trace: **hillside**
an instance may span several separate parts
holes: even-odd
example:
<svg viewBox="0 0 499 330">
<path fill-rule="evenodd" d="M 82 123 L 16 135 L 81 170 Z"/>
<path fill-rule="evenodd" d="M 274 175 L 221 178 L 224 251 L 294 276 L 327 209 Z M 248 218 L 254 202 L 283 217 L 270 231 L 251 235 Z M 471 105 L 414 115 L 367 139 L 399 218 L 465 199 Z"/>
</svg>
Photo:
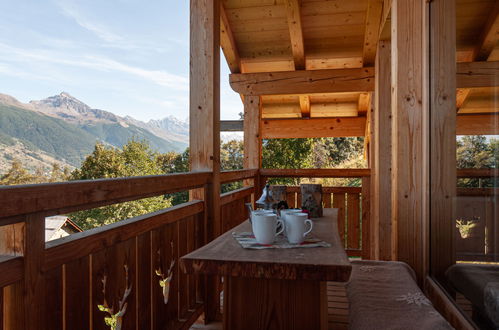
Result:
<svg viewBox="0 0 499 330">
<path fill-rule="evenodd" d="M 35 112 L 23 109 L 13 106 L 7 106 L 0 103 L 0 132 L 3 144 L 11 144 L 16 140 L 23 144 L 25 148 L 34 152 L 40 150 L 63 162 L 70 164 L 74 166 L 79 166 L 85 155 L 91 153 L 97 139 L 86 131 L 76 126 L 67 123 L 62 120 L 42 115 Z"/>
<path fill-rule="evenodd" d="M 42 100 L 23 103 L 8 95 L 0 94 L 0 161 L 0 173 L 5 172 L 13 158 L 21 159 L 32 170 L 38 167 L 47 168 L 54 162 L 72 167 L 78 167 L 85 156 L 92 152 L 95 143 L 99 141 L 111 146 L 121 147 L 131 139 L 147 140 L 153 149 L 162 153 L 170 151 L 183 152 L 188 144 L 188 123 L 180 121 L 173 117 L 157 121 L 153 124 L 141 122 L 130 117 L 120 117 L 110 112 L 98 109 L 94 109 L 65 92 Z"/>
</svg>

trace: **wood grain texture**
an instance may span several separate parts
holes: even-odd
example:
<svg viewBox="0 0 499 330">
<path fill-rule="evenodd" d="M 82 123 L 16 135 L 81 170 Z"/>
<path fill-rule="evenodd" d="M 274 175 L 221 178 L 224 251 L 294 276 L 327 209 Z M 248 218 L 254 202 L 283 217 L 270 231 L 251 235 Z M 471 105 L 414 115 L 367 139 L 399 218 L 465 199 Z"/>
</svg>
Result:
<svg viewBox="0 0 499 330">
<path fill-rule="evenodd" d="M 3 203 L 0 215 L 0 219 L 8 217 L 38 212 L 43 212 L 47 215 L 61 214 L 72 211 L 94 208 L 95 207 L 170 193 L 178 191 L 183 191 L 201 186 L 210 181 L 210 173 L 206 172 L 196 173 L 174 174 L 169 175 L 112 179 L 105 179 L 19 186 L 11 187 L 0 187 L 0 199 Z"/>
<path fill-rule="evenodd" d="M 374 139 L 373 144 L 375 157 L 374 160 L 374 166 L 375 172 L 372 178 L 373 196 L 372 200 L 373 206 L 372 222 L 373 233 L 378 244 L 372 247 L 378 250 L 375 253 L 377 259 L 384 260 L 391 260 L 392 227 L 391 220 L 391 176 L 392 146 L 391 142 L 392 136 L 391 77 L 391 46 L 390 41 L 379 41 L 375 65 L 376 71 L 376 84 L 374 115 Z"/>
<path fill-rule="evenodd" d="M 182 218 L 197 214 L 203 211 L 204 207 L 202 201 L 194 201 L 181 204 L 165 210 L 155 212 L 151 214 L 137 217 L 125 220 L 102 227 L 75 234 L 47 243 L 47 247 L 45 257 L 44 269 L 50 269 L 71 261 L 110 247 L 161 226 L 162 225 L 175 222 Z"/>
<path fill-rule="evenodd" d="M 346 202 L 345 195 L 344 191 L 339 193 L 334 193 L 333 196 L 333 208 L 334 208 L 338 209 L 337 222 L 338 233 L 341 241 L 342 246 L 346 246 L 345 241 L 346 241 L 345 230 L 346 220 L 345 222 L 346 214 Z"/>
<path fill-rule="evenodd" d="M 222 194 L 221 195 L 221 206 L 223 206 L 232 202 L 243 199 L 246 197 L 251 196 L 251 195 L 254 191 L 254 187 L 250 186 L 251 187 L 246 187 Z M 240 212 L 242 211 L 244 210 L 240 210 Z"/>
<path fill-rule="evenodd" d="M 426 48 L 423 31 L 425 24 L 424 18 L 426 3 L 420 1 L 404 0 L 392 0 L 392 34 L 392 105 L 393 113 L 392 136 L 392 225 L 396 244 L 392 245 L 396 259 L 408 263 L 415 271 L 420 282 L 423 278 L 423 268 L 424 264 L 423 243 L 424 224 L 423 201 L 425 197 L 423 171 L 426 167 L 423 143 L 425 137 L 423 113 L 428 110 L 423 90 L 425 52 Z"/>
<path fill-rule="evenodd" d="M 24 317 L 26 321 L 26 329 L 35 329 L 45 323 L 46 315 L 45 310 L 40 307 L 44 305 L 45 284 L 42 269 L 45 259 L 45 239 L 44 235 L 45 229 L 45 220 L 43 216 L 37 215 L 26 216 L 25 227 L 24 256 Z"/>
<path fill-rule="evenodd" d="M 222 3 L 220 3 L 220 44 L 229 68 L 232 73 L 240 73 L 240 58 L 236 43 L 230 26 L 229 20 L 226 14 L 224 7 Z"/>
<path fill-rule="evenodd" d="M 383 14 L 383 0 L 368 0 L 368 6 L 365 27 L 364 39 L 363 52 L 363 66 L 371 66 L 374 64 L 380 32 L 380 27 L 382 22 Z"/>
<path fill-rule="evenodd" d="M 455 94 L 456 88 L 455 72 L 457 66 L 454 64 L 456 48 L 456 1 L 438 1 L 430 2 L 430 71 L 429 76 L 431 89 L 429 91 L 430 121 L 430 138 L 431 144 L 429 145 L 430 165 L 429 173 L 430 227 L 430 268 L 434 277 L 445 280 L 445 271 L 456 262 L 454 243 L 455 218 L 454 207 L 456 192 L 456 102 Z"/>
<path fill-rule="evenodd" d="M 67 263 L 63 266 L 64 282 L 64 292 L 61 294 L 64 295 L 64 329 L 70 329 L 81 330 L 88 329 L 91 325 L 90 309 L 91 303 L 91 294 L 92 286 L 98 286 L 101 284 L 99 281 L 91 282 L 90 256 L 86 256 Z M 100 314 L 95 316 L 100 318 Z"/>
<path fill-rule="evenodd" d="M 293 94 L 328 93 L 339 92 L 369 92 L 374 90 L 374 68 L 370 67 L 364 68 L 341 69 L 323 70 L 306 70 L 290 72 L 285 71 L 277 72 L 237 74 L 231 74 L 229 79 L 232 89 L 237 92 L 246 95 L 260 95 Z"/>
<path fill-rule="evenodd" d="M 456 121 L 456 135 L 494 135 L 498 133 L 499 115 L 495 114 L 471 114 L 469 115 L 458 115 Z"/>
<path fill-rule="evenodd" d="M 262 139 L 288 138 L 341 137 L 349 137 L 364 136 L 365 133 L 366 117 L 331 117 L 329 118 L 292 119 L 266 119 L 262 121 Z"/>
<path fill-rule="evenodd" d="M 0 256 L 0 274 L 3 274 L 0 278 L 0 289 L 6 286 L 14 283 L 21 280 L 24 274 L 24 262 L 23 257 L 9 256 Z"/>
<path fill-rule="evenodd" d="M 310 96 L 306 95 L 301 95 L 299 98 L 301 112 L 301 116 L 302 118 L 306 118 L 310 117 L 311 111 Z"/>
<path fill-rule="evenodd" d="M 321 290 L 325 291 L 325 287 L 321 286 L 321 282 L 317 281 L 265 279 L 259 279 L 236 277 L 226 277 L 224 285 L 224 329 L 278 329 L 282 330 L 293 329 L 327 329 L 327 319 L 320 319 L 323 312 L 320 305 L 327 306 L 326 296 L 321 294 Z"/>
<path fill-rule="evenodd" d="M 296 177 L 311 178 L 315 177 L 326 178 L 332 177 L 339 178 L 351 178 L 369 176 L 370 174 L 370 169 L 261 169 L 260 174 L 266 177 Z"/>
<path fill-rule="evenodd" d="M 313 234 L 317 237 L 331 243 L 331 247 L 327 248 L 307 249 L 299 250 L 295 249 L 281 250 L 272 249 L 262 250 L 246 250 L 241 248 L 230 231 L 205 246 L 183 257 L 181 263 L 183 270 L 188 273 L 215 274 L 225 276 L 235 276 L 272 279 L 305 280 L 320 280 L 347 281 L 350 275 L 351 266 L 337 234 L 336 213 L 334 209 L 324 210 L 325 216 L 314 220 L 314 227 Z M 237 232 L 251 231 L 249 222 L 246 221 L 232 230 Z"/>
<path fill-rule="evenodd" d="M 456 173 L 458 178 L 484 178 L 497 177 L 497 170 L 492 168 L 471 168 L 469 169 L 457 169 L 457 173 Z"/>
<path fill-rule="evenodd" d="M 358 194 L 349 193 L 347 196 L 347 230 L 347 248 L 352 249 L 360 249 L 360 230 L 361 232 L 360 223 L 360 198 Z M 367 232 L 363 234 L 367 234 Z"/>
<path fill-rule="evenodd" d="M 64 290 L 63 271 L 63 267 L 59 267 L 44 273 L 44 298 L 45 306 L 50 306 L 50 313 L 45 320 L 45 329 L 62 330 L 64 325 L 63 321 L 64 307 Z M 81 276 L 82 274 L 77 275 Z"/>
<path fill-rule="evenodd" d="M 300 10 L 300 4 L 299 0 L 284 0 L 284 4 L 286 8 L 286 12 L 287 20 L 289 31 L 292 51 L 294 60 L 295 70 L 301 70 L 305 69 L 305 52 L 303 36 L 302 28 L 302 24 Z"/>
<path fill-rule="evenodd" d="M 244 101 L 244 155 L 243 164 L 244 168 L 261 168 L 262 141 L 261 132 L 261 120 L 260 122 L 261 112 L 260 96 L 245 96 Z"/>
<path fill-rule="evenodd" d="M 369 206 L 372 202 L 372 195 L 371 191 L 372 187 L 371 183 L 372 177 L 363 177 L 362 180 L 362 211 L 361 215 L 362 219 L 362 224 L 361 231 L 362 229 L 361 252 L 361 257 L 364 259 L 375 259 L 375 255 L 373 250 L 372 243 L 376 234 L 374 230 L 373 221 L 373 217 L 371 213 L 372 208 Z"/>
<path fill-rule="evenodd" d="M 256 168 L 252 168 L 254 169 L 245 169 L 241 170 L 225 171 L 221 172 L 220 179 L 221 183 L 226 183 L 238 181 L 250 178 L 253 178 L 258 173 L 258 169 Z"/>
<path fill-rule="evenodd" d="M 490 87 L 498 85 L 497 78 L 499 74 L 499 61 L 489 61 L 485 62 L 466 62 L 457 64 L 456 81 L 456 88 Z"/>
</svg>

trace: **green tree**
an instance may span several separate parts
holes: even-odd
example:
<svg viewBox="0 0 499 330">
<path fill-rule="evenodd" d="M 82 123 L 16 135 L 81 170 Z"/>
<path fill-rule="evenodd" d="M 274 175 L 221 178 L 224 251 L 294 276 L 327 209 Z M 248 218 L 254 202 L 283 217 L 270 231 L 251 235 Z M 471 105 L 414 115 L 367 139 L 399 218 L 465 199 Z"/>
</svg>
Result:
<svg viewBox="0 0 499 330">
<path fill-rule="evenodd" d="M 457 168 L 497 168 L 499 157 L 499 140 L 492 138 L 487 141 L 486 136 L 480 135 L 476 136 L 464 136 L 458 139 L 457 140 L 456 156 Z M 498 186 L 497 179 L 470 178 L 458 179 L 458 187 L 491 187 Z"/>
<path fill-rule="evenodd" d="M 84 161 L 80 169 L 73 171 L 70 179 L 77 180 L 87 180 L 105 178 L 111 178 L 152 175 L 158 175 L 164 173 L 157 159 L 157 155 L 145 141 L 130 140 L 122 149 L 105 146 L 99 143 L 97 143 L 94 150 Z M 83 228 L 87 229 L 100 226 L 143 214 L 152 212 L 172 206 L 170 199 L 163 196 L 158 196 L 139 200 L 112 205 L 102 207 L 73 213 L 69 217 Z"/>
<path fill-rule="evenodd" d="M 18 159 L 14 159 L 9 170 L 8 169 L 7 173 L 0 178 L 0 185 L 13 185 L 28 184 L 35 183 L 38 181 L 36 176 L 32 174 L 26 169 L 23 167 L 22 162 Z"/>
</svg>

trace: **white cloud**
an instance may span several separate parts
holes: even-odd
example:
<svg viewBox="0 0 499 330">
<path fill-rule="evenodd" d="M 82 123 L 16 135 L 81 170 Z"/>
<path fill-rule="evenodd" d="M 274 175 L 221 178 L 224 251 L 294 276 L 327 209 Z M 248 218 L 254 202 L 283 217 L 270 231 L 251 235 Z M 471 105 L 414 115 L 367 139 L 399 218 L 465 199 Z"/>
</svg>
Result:
<svg viewBox="0 0 499 330">
<path fill-rule="evenodd" d="M 110 31 L 108 28 L 101 24 L 93 21 L 87 18 L 75 5 L 65 1 L 59 1 L 55 3 L 60 7 L 62 12 L 65 16 L 70 18 L 74 20 L 78 25 L 87 30 L 93 33 L 98 37 L 103 40 L 109 42 L 115 42 L 123 40 L 122 37 Z"/>
<path fill-rule="evenodd" d="M 18 61 L 22 60 L 30 62 L 35 61 L 66 65 L 78 67 L 82 67 L 101 71 L 126 73 L 143 79 L 164 87 L 179 91 L 188 91 L 189 85 L 188 77 L 181 76 L 160 70 L 150 70 L 126 64 L 106 57 L 90 55 L 76 56 L 72 54 L 65 54 L 53 51 L 26 49 L 19 48 L 0 43 L 0 58 L 6 61 Z"/>
</svg>

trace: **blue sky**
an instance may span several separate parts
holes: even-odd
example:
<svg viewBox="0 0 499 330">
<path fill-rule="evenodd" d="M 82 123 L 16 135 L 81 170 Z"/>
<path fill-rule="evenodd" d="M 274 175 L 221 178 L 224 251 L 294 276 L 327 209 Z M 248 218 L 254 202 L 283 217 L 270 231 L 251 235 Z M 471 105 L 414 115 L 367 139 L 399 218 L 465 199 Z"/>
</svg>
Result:
<svg viewBox="0 0 499 330">
<path fill-rule="evenodd" d="M 122 116 L 128 115 L 141 120 L 157 119 L 172 115 L 184 120 L 188 117 L 189 59 L 189 23 L 188 0 L 8 0 L 0 2 L 0 92 L 14 96 L 23 102 L 40 99 L 66 91 L 92 107 L 107 110 Z M 221 65 L 221 119 L 236 119 L 243 109 L 239 96 L 231 90 L 228 84 L 228 68 L 222 56 Z"/>
</svg>

